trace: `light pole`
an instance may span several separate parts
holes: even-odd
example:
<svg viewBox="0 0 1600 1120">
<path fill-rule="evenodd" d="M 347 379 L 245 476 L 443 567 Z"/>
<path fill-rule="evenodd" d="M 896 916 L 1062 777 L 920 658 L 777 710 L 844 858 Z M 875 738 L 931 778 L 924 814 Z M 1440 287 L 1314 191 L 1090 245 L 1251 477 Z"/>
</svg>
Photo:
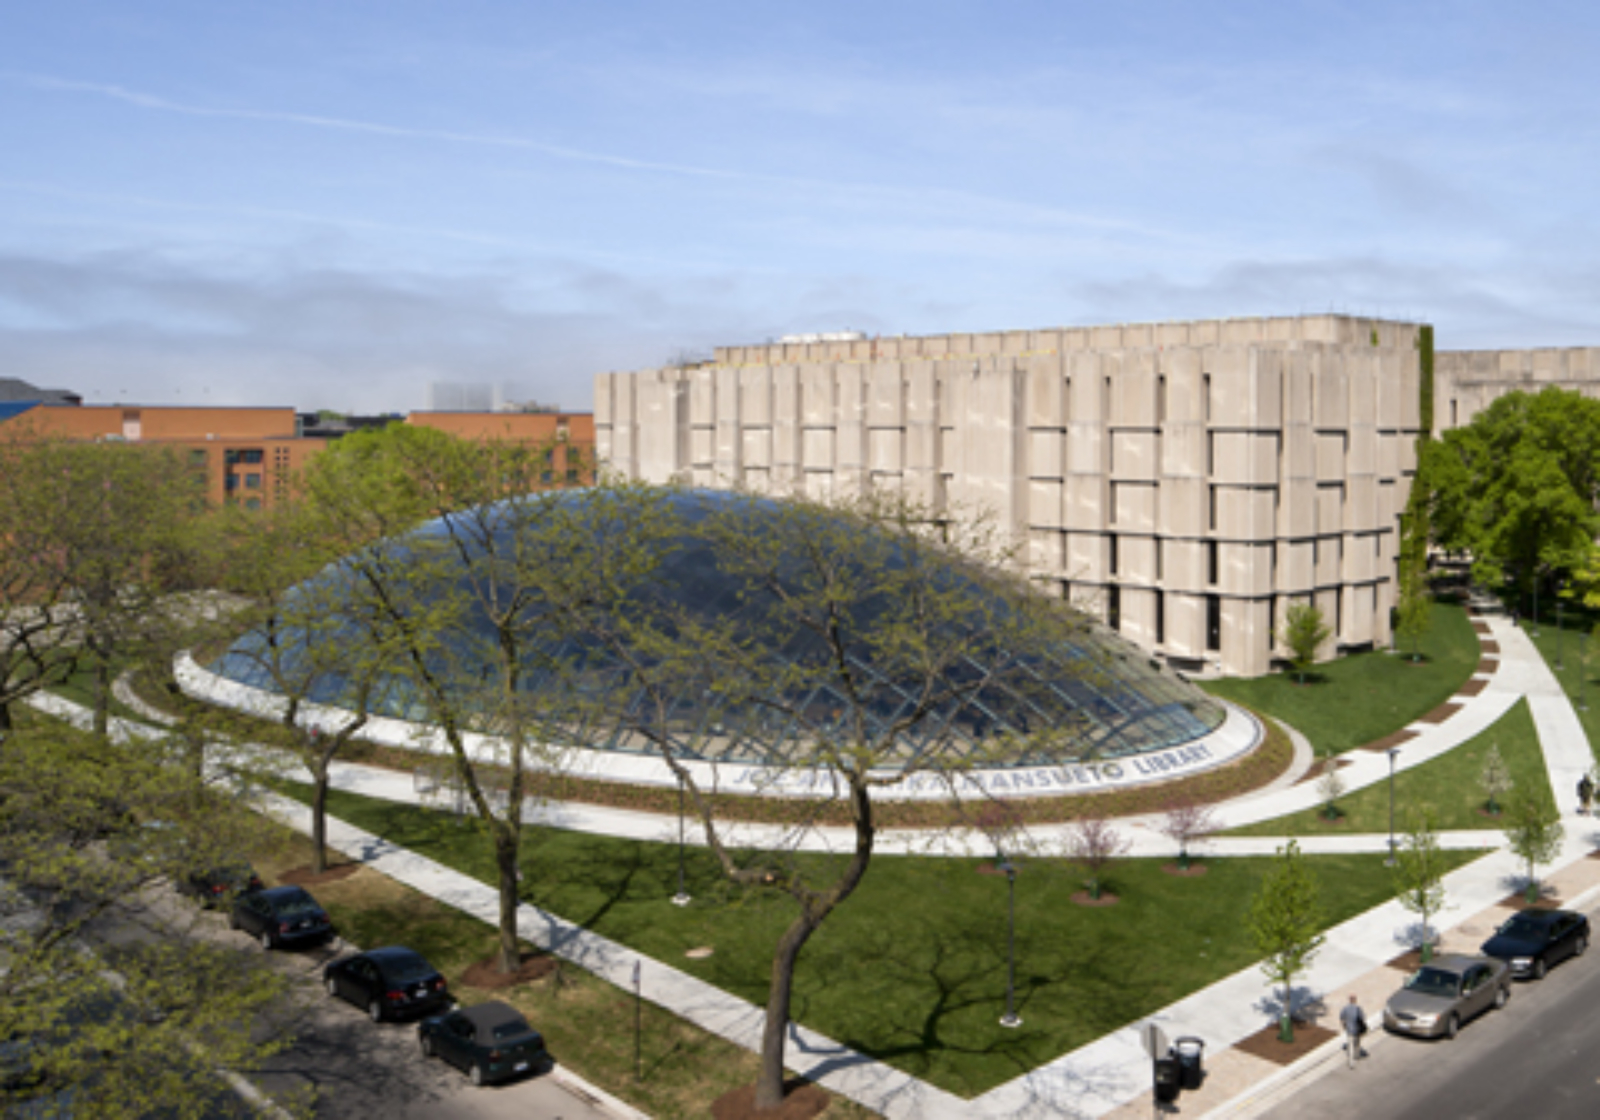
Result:
<svg viewBox="0 0 1600 1120">
<path fill-rule="evenodd" d="M 1400 748 L 1396 746 L 1388 749 L 1387 753 L 1389 761 L 1389 834 L 1388 857 L 1385 862 L 1386 866 L 1392 867 L 1396 865 L 1395 814 L 1395 764 Z"/>
<path fill-rule="evenodd" d="M 685 794 L 683 778 L 679 775 L 678 782 L 678 889 L 672 900 L 673 904 L 681 907 L 689 904 L 692 898 L 685 890 L 685 837 L 684 802 Z"/>
<path fill-rule="evenodd" d="M 1009 1028 L 1019 1027 L 1023 1021 L 1015 1014 L 1014 1005 L 1015 950 L 1015 882 L 1018 868 L 1008 859 L 1003 858 L 997 869 L 1004 873 L 1008 882 L 1008 904 L 1009 916 L 1006 1012 L 999 1022 L 1002 1027 Z"/>
</svg>

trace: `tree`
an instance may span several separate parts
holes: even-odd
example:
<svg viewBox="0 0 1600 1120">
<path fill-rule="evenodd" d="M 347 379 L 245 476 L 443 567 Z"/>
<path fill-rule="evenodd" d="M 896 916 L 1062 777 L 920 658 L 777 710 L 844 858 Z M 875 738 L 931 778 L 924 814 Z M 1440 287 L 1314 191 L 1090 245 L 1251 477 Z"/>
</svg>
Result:
<svg viewBox="0 0 1600 1120">
<path fill-rule="evenodd" d="M 126 745 L 25 712 L 0 755 L 0 864 L 6 868 L 0 891 L 0 959 L 0 1038 L 29 1040 L 7 1058 L 27 1064 L 26 1080 L 72 1094 L 72 1114 L 113 1117 L 214 1115 L 218 1099 L 229 1094 L 214 1074 L 220 1068 L 248 1071 L 293 1041 L 278 1031 L 252 1035 L 286 999 L 286 982 L 250 947 L 208 936 L 186 907 L 157 936 L 140 936 L 137 924 L 160 919 L 161 909 L 122 910 L 125 902 L 156 883 L 223 866 L 275 842 L 280 832 L 263 817 L 242 811 L 228 792 L 197 782 L 186 767 L 169 765 L 143 741 Z"/>
<path fill-rule="evenodd" d="M 1084 885 L 1091 899 L 1101 899 L 1105 872 L 1114 860 L 1126 854 L 1132 843 L 1115 830 L 1105 818 L 1097 816 L 1086 816 L 1073 821 L 1068 830 L 1066 840 L 1068 858 L 1082 869 L 1086 876 Z"/>
<path fill-rule="evenodd" d="M 1498 816 L 1501 811 L 1499 799 L 1509 793 L 1514 787 L 1515 783 L 1498 749 L 1498 744 L 1491 744 L 1478 780 L 1480 787 L 1486 798 L 1486 811 L 1492 816 Z"/>
<path fill-rule="evenodd" d="M 1058 600 L 1044 599 L 997 564 L 1011 555 L 1007 540 L 985 519 L 943 521 L 902 495 L 873 493 L 825 501 L 740 494 L 695 495 L 617 484 L 592 490 L 581 530 L 568 535 L 591 546 L 589 560 L 564 566 L 588 588 L 558 596 L 582 614 L 581 631 L 620 668 L 609 710 L 652 747 L 682 783 L 725 880 L 747 890 L 788 896 L 794 914 L 774 946 L 755 1107 L 777 1108 L 784 1095 L 784 1055 L 795 972 L 807 942 L 853 895 L 868 873 L 876 843 L 875 792 L 886 786 L 921 780 L 955 791 L 981 749 L 988 718 L 968 704 L 985 688 L 1031 696 L 1049 685 L 1037 668 L 1048 638 L 1080 641 L 1087 622 Z M 808 820 L 834 806 L 847 811 L 855 844 L 835 858 L 797 859 L 790 847 L 743 854 L 730 845 L 715 798 L 687 761 L 721 756 L 734 736 L 761 743 L 768 766 L 822 776 L 809 799 L 793 803 L 799 837 Z M 657 570 L 689 561 L 725 609 L 712 615 L 656 597 Z M 1069 721 L 996 741 L 1008 752 L 1076 740 L 1084 728 Z M 1051 673 L 1090 673 L 1088 660 Z"/>
<path fill-rule="evenodd" d="M 1321 610 L 1311 603 L 1294 603 L 1287 608 L 1281 639 L 1290 651 L 1290 662 L 1301 683 L 1305 683 L 1305 673 L 1315 661 L 1322 646 L 1332 635 L 1331 629 L 1326 625 Z"/>
<path fill-rule="evenodd" d="M 1257 952 L 1263 954 L 1262 969 L 1269 981 L 1283 986 L 1279 1036 L 1283 1042 L 1293 1042 L 1292 998 L 1294 978 L 1304 972 L 1326 939 L 1320 931 L 1322 919 L 1319 885 L 1314 874 L 1304 861 L 1296 841 L 1290 841 L 1286 847 L 1279 849 L 1276 862 L 1265 878 L 1246 915 L 1246 924 Z"/>
<path fill-rule="evenodd" d="M 1432 615 L 1432 600 L 1427 581 L 1425 561 L 1419 563 L 1409 559 L 1401 565 L 1399 576 L 1399 592 L 1396 606 L 1397 620 L 1396 636 L 1411 647 L 1411 660 L 1421 660 L 1420 643 L 1431 627 Z"/>
<path fill-rule="evenodd" d="M 1527 870 L 1526 900 L 1530 905 L 1538 900 L 1540 887 L 1536 874 L 1537 866 L 1552 861 L 1559 853 L 1564 836 L 1564 827 L 1556 810 L 1530 791 L 1523 791 L 1511 800 L 1504 829 L 1510 851 L 1525 863 Z"/>
<path fill-rule="evenodd" d="M 1432 485 L 1431 523 L 1435 540 L 1447 550 L 1472 554 L 1474 578 L 1488 586 L 1499 586 L 1508 575 L 1524 593 L 1538 580 L 1573 572 L 1592 556 L 1600 526 L 1600 402 L 1553 385 L 1536 394 L 1513 392 L 1497 399 L 1468 426 L 1452 430 L 1425 446 L 1421 465 Z"/>
<path fill-rule="evenodd" d="M 1336 758 L 1329 751 L 1323 750 L 1321 760 L 1321 773 L 1317 781 L 1316 789 L 1323 802 L 1321 814 L 1325 820 L 1337 820 L 1343 815 L 1337 804 L 1338 799 L 1342 796 L 1346 789 L 1345 781 L 1339 772 L 1340 760 Z"/>
<path fill-rule="evenodd" d="M 526 802 L 541 780 L 560 768 L 559 743 L 571 732 L 578 695 L 572 681 L 582 650 L 553 638 L 563 619 L 550 597 L 562 578 L 568 523 L 556 515 L 561 504 L 536 492 L 542 468 L 540 449 L 512 442 L 466 440 L 396 425 L 354 444 L 346 454 L 322 456 L 307 477 L 308 495 L 330 526 L 343 526 L 341 546 L 351 549 L 328 577 L 343 608 L 338 620 L 340 641 L 363 646 L 362 664 L 389 666 L 377 688 L 394 689 L 431 730 L 427 746 L 446 753 L 494 853 L 499 899 L 498 971 L 514 972 L 521 966 L 517 921 Z M 425 531 L 412 531 L 423 517 L 433 517 Z"/>
<path fill-rule="evenodd" d="M 1421 961 L 1426 964 L 1431 958 L 1432 946 L 1428 921 L 1442 909 L 1446 897 L 1442 879 L 1451 866 L 1440 847 L 1435 815 L 1432 809 L 1426 807 L 1411 814 L 1406 831 L 1395 854 L 1393 876 L 1397 897 L 1403 907 L 1419 916 Z"/>
<path fill-rule="evenodd" d="M 1218 830 L 1220 826 L 1212 806 L 1197 801 L 1190 794 L 1178 793 L 1168 803 L 1158 829 L 1179 845 L 1178 867 L 1186 871 L 1190 865 L 1189 845 L 1203 840 Z"/>
</svg>

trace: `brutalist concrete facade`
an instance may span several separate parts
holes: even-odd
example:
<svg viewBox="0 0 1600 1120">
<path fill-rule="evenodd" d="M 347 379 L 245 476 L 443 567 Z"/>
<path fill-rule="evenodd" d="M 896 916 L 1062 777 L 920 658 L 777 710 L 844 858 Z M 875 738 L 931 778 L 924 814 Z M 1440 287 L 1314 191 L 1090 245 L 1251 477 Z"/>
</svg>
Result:
<svg viewBox="0 0 1600 1120">
<path fill-rule="evenodd" d="M 1283 650 L 1274 637 L 1289 603 L 1314 600 L 1336 632 L 1325 654 L 1389 642 L 1398 522 L 1414 468 L 1419 419 L 1419 326 L 1331 315 L 718 348 L 714 361 L 700 366 L 597 376 L 595 399 L 597 455 L 614 469 L 631 477 L 822 494 L 866 486 L 900 486 L 945 512 L 986 506 L 1014 530 L 1033 576 L 1090 609 L 1137 643 L 1189 671 L 1260 675 Z"/>
<path fill-rule="evenodd" d="M 1435 359 L 1434 396 L 1434 430 L 1436 435 L 1451 428 L 1465 426 L 1501 396 L 1514 391 L 1536 393 L 1550 386 L 1581 392 L 1586 396 L 1600 398 L 1600 348 L 1590 347 L 1511 350 L 1438 352 Z"/>
</svg>

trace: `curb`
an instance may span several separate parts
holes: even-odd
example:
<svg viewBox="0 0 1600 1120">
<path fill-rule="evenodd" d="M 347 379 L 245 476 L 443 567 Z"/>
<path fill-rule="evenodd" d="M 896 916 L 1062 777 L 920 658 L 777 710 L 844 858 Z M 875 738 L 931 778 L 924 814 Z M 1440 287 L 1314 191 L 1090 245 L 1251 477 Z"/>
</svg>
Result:
<svg viewBox="0 0 1600 1120">
<path fill-rule="evenodd" d="M 547 1074 L 566 1090 L 586 1103 L 613 1114 L 623 1120 L 653 1120 L 650 1116 L 586 1081 L 557 1062 Z"/>
</svg>

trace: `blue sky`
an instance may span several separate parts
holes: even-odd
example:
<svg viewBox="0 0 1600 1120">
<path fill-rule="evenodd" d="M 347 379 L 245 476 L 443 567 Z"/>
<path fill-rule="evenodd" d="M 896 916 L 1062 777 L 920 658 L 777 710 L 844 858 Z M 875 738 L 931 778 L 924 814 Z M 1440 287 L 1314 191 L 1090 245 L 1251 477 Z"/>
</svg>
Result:
<svg viewBox="0 0 1600 1120">
<path fill-rule="evenodd" d="M 655 366 L 676 353 L 818 329 L 912 334 L 1329 310 L 1435 322 L 1443 348 L 1600 344 L 1599 6 L 1573 3 L 941 3 L 543 3 L 481 2 L 0 0 L 0 375 L 77 389 L 93 402 L 280 404 L 377 412 L 421 407 L 429 380 L 509 382 L 517 395 L 587 410 L 595 371 Z"/>
</svg>

